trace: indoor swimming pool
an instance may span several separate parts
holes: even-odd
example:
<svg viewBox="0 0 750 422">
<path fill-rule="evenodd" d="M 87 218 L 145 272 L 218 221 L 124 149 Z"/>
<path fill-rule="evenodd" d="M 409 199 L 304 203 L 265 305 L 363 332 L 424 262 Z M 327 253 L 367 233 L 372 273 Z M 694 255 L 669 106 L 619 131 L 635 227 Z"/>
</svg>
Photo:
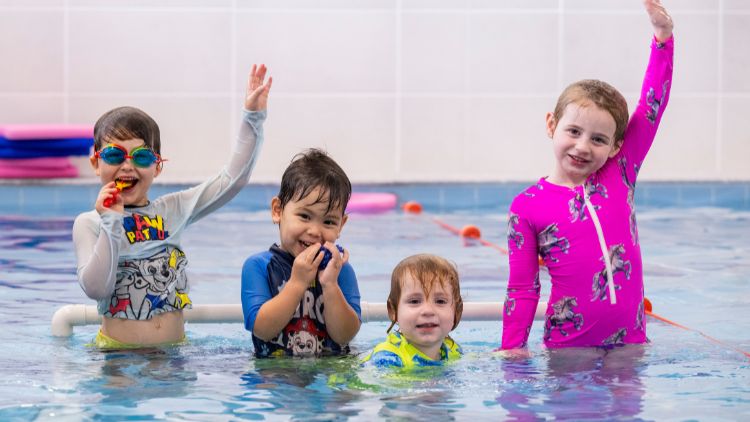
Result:
<svg viewBox="0 0 750 422">
<path fill-rule="evenodd" d="M 463 346 L 466 356 L 454 365 L 404 378 L 359 367 L 358 359 L 385 337 L 386 322 L 365 323 L 352 344 L 355 355 L 341 358 L 255 360 L 250 335 L 241 324 L 187 324 L 187 345 L 106 353 L 87 347 L 98 326 L 76 327 L 72 337 L 56 338 L 49 333 L 53 311 L 66 304 L 95 304 L 84 295 L 76 280 L 71 234 L 74 216 L 91 208 L 99 187 L 86 185 L 0 185 L 0 420 L 148 420 L 379 420 L 526 420 L 549 419 L 598 420 L 750 420 L 750 360 L 737 350 L 750 350 L 750 183 L 642 183 L 636 197 L 646 292 L 657 314 L 718 339 L 718 344 L 696 333 L 650 319 L 648 325 L 649 346 L 614 350 L 607 354 L 544 350 L 542 344 L 543 322 L 536 321 L 530 334 L 529 357 L 510 359 L 491 353 L 500 343 L 501 321 L 462 321 L 451 336 Z M 507 257 L 494 248 L 466 242 L 434 222 L 434 216 L 456 227 L 476 224 L 487 241 L 504 246 L 508 204 L 527 184 L 413 184 L 403 185 L 355 186 L 356 191 L 394 192 L 400 201 L 418 200 L 426 211 L 418 216 L 396 210 L 375 214 L 351 214 L 339 243 L 349 249 L 363 301 L 386 302 L 391 269 L 405 256 L 421 252 L 437 253 L 458 264 L 464 301 L 503 301 L 508 273 Z M 195 304 L 239 304 L 241 266 L 246 258 L 278 241 L 278 228 L 271 222 L 268 204 L 278 187 L 251 185 L 226 207 L 194 225 L 182 238 L 191 280 L 191 297 Z M 152 194 L 158 195 L 181 187 L 154 185 Z M 549 292 L 549 280 L 542 277 L 542 300 Z"/>
</svg>

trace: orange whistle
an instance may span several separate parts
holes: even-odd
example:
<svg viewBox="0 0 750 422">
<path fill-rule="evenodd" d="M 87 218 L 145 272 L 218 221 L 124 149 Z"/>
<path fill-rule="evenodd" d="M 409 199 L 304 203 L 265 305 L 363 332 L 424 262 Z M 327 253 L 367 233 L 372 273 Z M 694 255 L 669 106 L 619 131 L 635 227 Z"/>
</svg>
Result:
<svg viewBox="0 0 750 422">
<path fill-rule="evenodd" d="M 108 198 L 106 198 L 103 202 L 103 206 L 108 208 L 112 206 L 116 200 L 117 196 L 123 189 L 128 187 L 131 186 L 131 183 L 127 182 L 116 181 L 116 191 Z"/>
</svg>

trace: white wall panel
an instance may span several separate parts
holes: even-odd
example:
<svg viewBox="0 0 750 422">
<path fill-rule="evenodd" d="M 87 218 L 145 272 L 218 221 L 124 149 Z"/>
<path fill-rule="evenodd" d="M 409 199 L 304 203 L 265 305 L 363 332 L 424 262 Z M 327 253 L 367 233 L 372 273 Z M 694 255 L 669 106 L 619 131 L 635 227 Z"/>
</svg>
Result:
<svg viewBox="0 0 750 422">
<path fill-rule="evenodd" d="M 104 0 L 0 0 L 0 51 L 7 64 L 0 69 L 0 123 L 92 123 L 112 106 L 137 105 L 153 115 L 162 128 L 165 154 L 170 160 L 162 180 L 201 181 L 226 163 L 239 118 L 247 72 L 253 63 L 267 63 L 274 78 L 264 147 L 253 181 L 276 182 L 293 155 L 306 147 L 325 147 L 355 181 L 471 180 L 535 180 L 551 169 L 552 151 L 544 132 L 544 114 L 552 108 L 561 88 L 573 81 L 588 77 L 606 80 L 622 91 L 633 110 L 649 54 L 650 24 L 638 0 L 357 0 L 290 1 L 254 0 Z M 663 0 L 675 18 L 676 52 L 672 99 L 641 177 L 646 180 L 750 180 L 750 141 L 743 116 L 750 114 L 750 48 L 750 4 L 744 0 Z"/>
</svg>

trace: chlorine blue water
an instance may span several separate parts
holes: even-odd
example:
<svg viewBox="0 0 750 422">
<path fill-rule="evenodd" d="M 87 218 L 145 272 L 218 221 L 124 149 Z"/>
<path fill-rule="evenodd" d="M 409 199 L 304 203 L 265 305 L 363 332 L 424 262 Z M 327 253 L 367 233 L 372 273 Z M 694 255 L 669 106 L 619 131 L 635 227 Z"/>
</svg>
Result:
<svg viewBox="0 0 750 422">
<path fill-rule="evenodd" d="M 499 343 L 501 322 L 462 322 L 452 334 L 468 354 L 455 365 L 409 376 L 376 372 L 359 366 L 358 359 L 385 336 L 386 323 L 365 323 L 352 344 L 353 356 L 340 358 L 255 360 L 249 335 L 240 324 L 187 324 L 188 344 L 167 348 L 103 353 L 86 346 L 96 333 L 96 326 L 77 327 L 69 339 L 50 336 L 50 318 L 58 307 L 73 303 L 89 303 L 76 281 L 70 229 L 75 215 L 91 207 L 97 186 L 0 185 L 0 362 L 0 420 L 244 420 L 445 420 L 450 419 L 505 420 L 567 419 L 578 420 L 740 420 L 750 418 L 750 360 L 737 350 L 750 351 L 750 280 L 750 191 L 747 184 L 645 184 L 639 185 L 637 205 L 647 295 L 654 304 L 654 312 L 719 340 L 713 343 L 695 331 L 681 329 L 650 319 L 648 325 L 649 345 L 604 353 L 589 351 L 546 351 L 541 346 L 542 324 L 535 322 L 530 338 L 529 355 L 510 358 L 491 353 Z M 508 273 L 507 258 L 495 249 L 465 242 L 433 222 L 434 216 L 453 226 L 476 225 L 486 240 L 504 246 L 507 205 L 524 184 L 364 185 L 357 190 L 395 192 L 401 202 L 417 199 L 425 208 L 423 215 L 409 215 L 396 211 L 371 215 L 351 214 L 339 243 L 349 249 L 364 301 L 385 302 L 392 267 L 407 254 L 426 252 L 442 255 L 458 264 L 464 301 L 502 301 Z M 248 255 L 268 248 L 279 236 L 266 207 L 277 186 L 249 186 L 231 204 L 193 226 L 184 237 L 192 286 L 191 297 L 197 304 L 238 303 L 240 267 Z M 181 186 L 155 186 L 157 195 Z M 543 278 L 543 295 L 549 294 L 549 281 Z"/>
</svg>

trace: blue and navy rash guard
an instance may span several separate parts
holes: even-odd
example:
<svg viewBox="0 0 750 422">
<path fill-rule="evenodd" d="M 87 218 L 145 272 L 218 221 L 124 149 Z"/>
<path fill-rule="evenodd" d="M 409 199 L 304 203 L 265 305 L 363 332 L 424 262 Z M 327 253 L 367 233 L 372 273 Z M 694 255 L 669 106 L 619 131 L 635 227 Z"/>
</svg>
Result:
<svg viewBox="0 0 750 422">
<path fill-rule="evenodd" d="M 292 318 L 276 339 L 266 342 L 255 336 L 252 336 L 256 357 L 287 356 L 313 356 L 343 354 L 349 352 L 349 345 L 340 345 L 334 342 L 327 333 L 323 311 L 324 306 L 321 286 L 317 279 L 307 290 Z M 270 249 L 252 256 L 245 261 L 242 272 L 242 290 L 241 295 L 245 328 L 252 332 L 259 309 L 266 302 L 276 296 L 290 278 L 294 257 L 274 244 Z M 354 270 L 349 263 L 344 263 L 338 278 L 338 284 L 347 302 L 361 320 L 360 295 Z"/>
</svg>

